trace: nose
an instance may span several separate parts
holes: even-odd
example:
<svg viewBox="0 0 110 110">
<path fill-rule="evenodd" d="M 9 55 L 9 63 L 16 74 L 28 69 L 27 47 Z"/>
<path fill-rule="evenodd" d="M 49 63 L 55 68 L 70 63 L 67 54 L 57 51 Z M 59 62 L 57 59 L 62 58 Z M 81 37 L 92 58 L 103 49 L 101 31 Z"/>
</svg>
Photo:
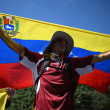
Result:
<svg viewBox="0 0 110 110">
<path fill-rule="evenodd" d="M 66 42 L 64 41 L 61 42 L 62 45 L 66 45 Z"/>
</svg>

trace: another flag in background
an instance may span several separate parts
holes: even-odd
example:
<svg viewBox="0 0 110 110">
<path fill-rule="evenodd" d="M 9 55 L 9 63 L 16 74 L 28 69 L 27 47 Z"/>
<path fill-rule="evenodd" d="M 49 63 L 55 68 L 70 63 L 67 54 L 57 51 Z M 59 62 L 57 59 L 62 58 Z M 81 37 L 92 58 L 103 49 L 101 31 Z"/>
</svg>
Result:
<svg viewBox="0 0 110 110">
<path fill-rule="evenodd" d="M 0 110 L 5 110 L 5 106 L 7 98 L 7 93 L 6 93 L 4 88 L 2 89 L 0 89 Z"/>
<path fill-rule="evenodd" d="M 82 57 L 94 54 L 96 55 L 102 52 L 104 52 L 110 50 L 110 35 L 103 34 L 75 28 L 49 23 L 36 20 L 29 19 L 16 16 L 9 15 L 1 13 L 0 14 L 0 25 L 4 30 L 6 32 L 18 43 L 28 48 L 29 50 L 42 54 L 45 48 L 48 44 L 54 32 L 59 31 L 64 31 L 71 35 L 74 40 L 74 47 L 69 56 L 70 57 Z M 15 89 L 19 89 L 29 87 L 33 85 L 33 81 L 31 71 L 19 63 L 19 55 L 12 50 L 0 39 L 0 46 L 3 48 L 0 48 L 0 87 L 5 88 L 3 87 L 9 86 L 14 88 Z M 110 84 L 110 59 L 99 63 L 96 63 L 94 67 L 94 72 L 81 76 L 79 80 L 79 84 L 85 84 L 103 93 L 105 93 L 107 89 Z M 5 27 L 6 23 L 9 25 L 7 30 Z M 8 20 L 9 19 L 9 23 Z M 6 20 L 5 24 L 5 20 Z"/>
</svg>

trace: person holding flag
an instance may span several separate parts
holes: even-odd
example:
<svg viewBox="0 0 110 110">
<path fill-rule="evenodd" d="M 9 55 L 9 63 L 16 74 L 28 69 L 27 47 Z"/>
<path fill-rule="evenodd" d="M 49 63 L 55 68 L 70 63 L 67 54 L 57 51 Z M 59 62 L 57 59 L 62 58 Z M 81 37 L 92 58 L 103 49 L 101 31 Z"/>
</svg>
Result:
<svg viewBox="0 0 110 110">
<path fill-rule="evenodd" d="M 27 48 L 13 41 L 10 36 L 6 33 L 0 28 L 0 35 L 4 42 L 12 49 L 20 55 L 19 60 L 21 64 L 22 64 L 31 70 L 33 74 L 34 85 L 36 92 L 35 105 L 34 109 L 37 110 L 74 110 L 73 101 L 72 97 L 75 91 L 78 84 L 78 81 L 80 76 L 93 71 L 93 68 L 90 66 L 98 62 L 104 61 L 105 60 L 110 59 L 110 51 L 96 55 L 92 55 L 80 58 L 70 57 L 72 58 L 67 58 L 69 55 L 74 45 L 74 42 L 71 36 L 67 33 L 62 31 L 58 31 L 54 33 L 51 40 L 49 44 L 45 49 L 43 55 L 41 55 L 37 53 L 29 51 Z M 46 57 L 51 58 L 48 60 L 50 60 L 49 64 L 45 67 L 42 73 L 41 75 L 41 73 L 45 59 Z M 71 65 L 68 66 L 67 63 L 65 63 L 64 59 L 69 59 Z M 69 68 L 70 72 L 71 70 L 71 77 L 67 70 Z"/>
<path fill-rule="evenodd" d="M 1 88 L 0 91 L 0 110 L 4 110 L 4 109 L 9 107 L 11 103 L 12 99 L 15 95 L 16 91 L 10 87 L 5 87 L 7 88 Z"/>
<path fill-rule="evenodd" d="M 10 106 L 12 99 L 15 95 L 16 91 L 12 88 L 10 87 L 6 87 L 5 90 L 6 93 L 7 91 L 7 96 L 8 94 L 6 103 L 5 108 L 8 108 Z"/>
</svg>

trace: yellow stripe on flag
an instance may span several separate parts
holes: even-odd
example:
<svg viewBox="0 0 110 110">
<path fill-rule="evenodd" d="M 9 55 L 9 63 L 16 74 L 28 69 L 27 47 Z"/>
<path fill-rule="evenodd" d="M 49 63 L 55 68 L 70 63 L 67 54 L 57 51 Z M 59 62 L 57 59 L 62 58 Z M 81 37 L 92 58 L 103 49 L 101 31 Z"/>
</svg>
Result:
<svg viewBox="0 0 110 110">
<path fill-rule="evenodd" d="M 15 38 L 25 40 L 41 40 L 50 41 L 51 38 L 54 33 L 54 32 L 58 31 L 62 31 L 66 32 L 71 35 L 74 40 L 74 47 L 82 48 L 90 51 L 99 52 L 104 52 L 110 50 L 110 44 L 109 46 L 110 39 L 110 35 L 90 31 L 76 28 L 60 25 L 52 23 L 45 22 L 31 19 L 16 16 L 0 13 L 1 22 L 3 23 L 0 25 L 4 28 L 3 22 L 4 24 L 4 20 L 3 18 L 7 16 L 12 18 L 10 18 L 10 22 L 12 20 L 13 22 L 11 24 L 15 26 L 17 28 L 13 31 L 15 32 L 19 32 L 12 38 Z M 14 23 L 15 21 L 15 25 Z"/>
<path fill-rule="evenodd" d="M 0 110 L 4 110 L 5 108 L 5 106 L 7 98 L 7 92 L 5 92 L 5 89 L 0 89 Z"/>
</svg>

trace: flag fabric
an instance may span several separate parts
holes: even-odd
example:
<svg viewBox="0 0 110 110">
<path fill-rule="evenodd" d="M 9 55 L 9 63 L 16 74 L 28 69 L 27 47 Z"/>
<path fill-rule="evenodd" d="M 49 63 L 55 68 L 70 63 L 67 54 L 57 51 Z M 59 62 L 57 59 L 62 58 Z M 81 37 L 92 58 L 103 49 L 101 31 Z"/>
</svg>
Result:
<svg viewBox="0 0 110 110">
<path fill-rule="evenodd" d="M 110 49 L 110 35 L 94 32 L 75 28 L 56 24 L 44 22 L 16 16 L 0 13 L 0 27 L 2 27 L 6 33 L 7 33 L 12 37 L 14 41 L 28 48 L 29 50 L 42 54 L 45 48 L 49 43 L 54 32 L 59 31 L 63 31 L 68 33 L 74 40 L 74 47 L 69 56 L 70 57 L 82 57 L 90 55 L 96 55 L 101 53 L 102 52 L 109 51 Z M 14 88 L 15 89 L 19 89 L 29 87 L 33 85 L 33 81 L 31 71 L 19 63 L 19 55 L 9 48 L 0 38 L 0 74 L 0 87 L 5 88 L 3 87 L 9 86 Z M 80 77 L 79 82 L 79 84 L 85 84 L 93 88 L 102 93 L 105 93 L 107 89 L 110 84 L 110 60 L 105 61 L 94 64 L 94 72 L 89 73 Z"/>
<path fill-rule="evenodd" d="M 5 110 L 5 106 L 7 98 L 7 93 L 6 93 L 4 88 L 2 89 L 0 89 L 0 110 Z"/>
</svg>

